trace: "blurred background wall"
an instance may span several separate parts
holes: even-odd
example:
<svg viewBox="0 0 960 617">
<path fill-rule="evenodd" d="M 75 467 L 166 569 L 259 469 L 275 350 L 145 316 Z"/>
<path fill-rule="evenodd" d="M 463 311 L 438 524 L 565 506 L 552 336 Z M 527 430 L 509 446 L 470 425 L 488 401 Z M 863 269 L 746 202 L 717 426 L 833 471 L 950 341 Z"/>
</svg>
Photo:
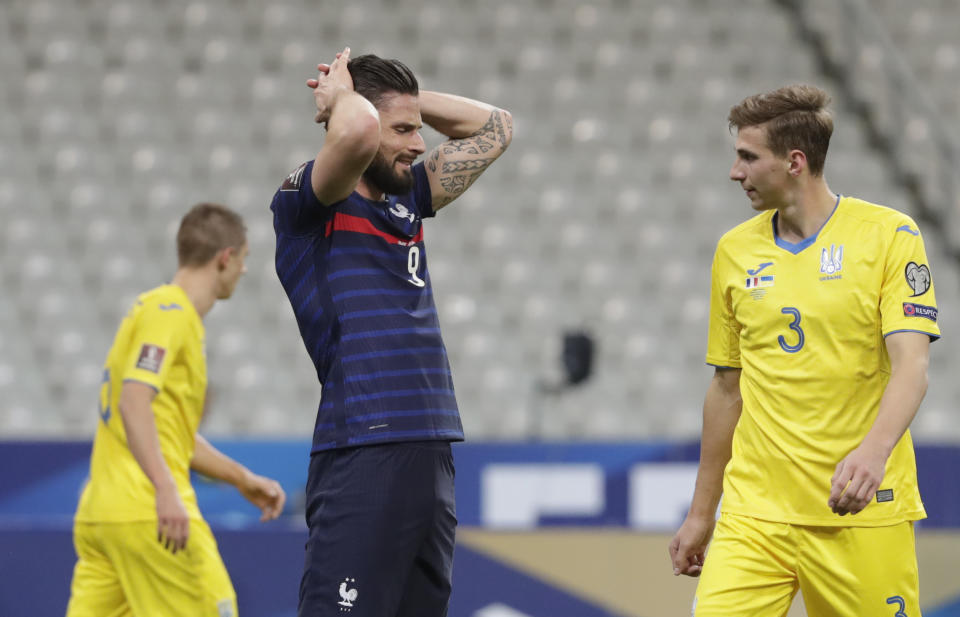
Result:
<svg viewBox="0 0 960 617">
<path fill-rule="evenodd" d="M 701 402 L 712 369 L 704 365 L 711 253 L 721 233 L 752 214 L 738 187 L 726 179 L 733 155 L 727 109 L 749 94 L 804 80 L 833 93 L 836 129 L 826 166 L 831 189 L 901 209 L 920 221 L 935 279 L 944 338 L 932 347 L 929 391 L 912 429 L 921 451 L 921 485 L 932 517 L 920 535 L 921 549 L 953 546 L 959 488 L 939 465 L 954 460 L 960 439 L 957 322 L 960 241 L 957 140 L 960 117 L 960 5 L 946 0 L 747 0 L 314 1 L 304 0 L 1 0 L 0 15 L 0 429 L 2 467 L 0 568 L 7 576 L 2 614 L 36 614 L 26 610 L 23 573 L 64 572 L 33 597 L 65 602 L 72 558 L 69 523 L 93 434 L 101 366 L 117 323 L 137 293 L 166 281 L 176 268 L 172 237 L 181 214 L 197 201 L 221 201 L 242 212 L 250 229 L 249 273 L 230 302 L 219 304 L 206 320 L 211 404 L 201 431 L 223 444 L 251 444 L 244 463 L 272 466 L 293 495 L 286 520 L 265 529 L 250 525 L 250 513 L 237 502 L 204 501 L 234 576 L 245 582 L 260 566 L 242 557 L 247 548 L 276 559 L 294 592 L 302 557 L 302 519 L 298 499 L 320 390 L 275 273 L 269 201 L 286 173 L 315 154 L 323 139 L 304 80 L 343 46 L 403 60 L 419 74 L 421 86 L 486 100 L 513 112 L 516 132 L 511 149 L 457 203 L 426 224 L 427 257 L 469 443 L 457 448 L 460 468 L 510 463 L 458 486 L 460 505 L 479 514 L 464 520 L 452 614 L 467 616 L 665 615 L 688 609 L 694 584 L 669 580 L 665 545 L 684 510 L 699 436 Z M 479 516 L 505 485 L 542 493 L 544 503 L 506 514 L 520 557 L 497 547 L 503 525 Z M 631 518 L 632 467 L 668 466 L 657 522 Z M 935 581 L 940 557 L 956 568 L 956 553 L 931 551 L 920 555 L 927 614 L 958 615 L 959 589 Z M 279 589 L 240 606 L 245 615 L 286 615 L 295 596 Z M 572 569 L 550 573 L 522 556 L 545 554 L 537 539 L 565 548 Z M 550 505 L 555 484 L 580 487 L 573 502 Z M 541 595 L 509 594 L 516 576 Z M 577 339 L 593 350 L 588 368 L 575 352 Z M 644 602 L 635 598 L 638 579 L 652 584 Z M 609 587 L 575 568 L 589 562 Z M 638 542 L 629 559 L 616 549 Z M 425 130 L 428 147 L 442 138 Z M 517 448 L 501 461 L 497 448 Z"/>
</svg>

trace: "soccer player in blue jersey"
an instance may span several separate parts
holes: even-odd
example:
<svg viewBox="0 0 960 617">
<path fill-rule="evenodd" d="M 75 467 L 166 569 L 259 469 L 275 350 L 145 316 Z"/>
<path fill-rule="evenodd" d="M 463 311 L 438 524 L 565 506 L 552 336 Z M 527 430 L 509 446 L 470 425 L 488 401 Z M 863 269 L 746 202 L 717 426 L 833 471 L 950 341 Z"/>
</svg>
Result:
<svg viewBox="0 0 960 617">
<path fill-rule="evenodd" d="M 902 212 L 831 192 L 822 173 L 833 126 L 826 92 L 811 86 L 793 86 L 747 98 L 730 111 L 730 127 L 738 129 L 731 178 L 740 184 L 758 215 L 725 234 L 718 243 L 712 270 L 711 316 L 706 361 L 717 368 L 705 396 L 701 458 L 692 504 L 670 547 L 674 573 L 700 577 L 694 605 L 694 617 L 785 616 L 798 589 L 810 617 L 920 616 L 913 522 L 924 517 L 909 426 L 926 392 L 930 342 L 939 337 L 935 295 L 922 237 L 916 223 Z M 721 518 L 713 520 L 722 493 Z"/>
<path fill-rule="evenodd" d="M 313 91 L 317 110 L 315 121 L 326 125 L 326 138 L 315 160 L 304 163 L 284 180 L 271 205 L 277 239 L 276 268 L 323 388 L 315 429 L 307 485 L 306 515 L 309 532 L 299 606 L 299 616 L 343 615 L 432 617 L 446 614 L 450 591 L 455 528 L 454 473 L 450 442 L 464 439 L 450 370 L 434 304 L 421 223 L 462 194 L 508 146 L 513 133 L 510 113 L 480 102 L 453 95 L 420 90 L 414 74 L 402 62 L 366 55 L 351 60 L 348 47 L 330 64 L 318 64 L 319 76 L 306 82 Z M 424 122 L 449 138 L 417 162 L 427 149 L 419 132 Z"/>
</svg>

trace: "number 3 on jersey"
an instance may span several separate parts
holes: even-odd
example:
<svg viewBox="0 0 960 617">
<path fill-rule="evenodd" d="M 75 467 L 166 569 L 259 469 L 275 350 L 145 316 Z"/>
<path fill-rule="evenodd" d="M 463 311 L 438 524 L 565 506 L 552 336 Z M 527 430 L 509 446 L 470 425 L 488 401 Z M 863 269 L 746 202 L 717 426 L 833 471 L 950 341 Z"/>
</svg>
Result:
<svg viewBox="0 0 960 617">
<path fill-rule="evenodd" d="M 787 343 L 786 338 L 782 335 L 778 335 L 778 341 L 782 349 L 789 353 L 796 353 L 802 349 L 805 340 L 804 333 L 800 326 L 801 316 L 799 310 L 793 307 L 785 307 L 781 309 L 781 313 L 793 316 L 793 320 L 788 326 L 791 330 L 795 331 L 798 337 L 797 343 L 792 345 Z"/>
<path fill-rule="evenodd" d="M 418 276 L 418 271 L 420 263 L 420 252 L 419 247 L 414 245 L 409 248 L 407 263 L 407 266 L 410 277 L 409 282 L 419 287 L 424 287 L 426 282 Z"/>
<path fill-rule="evenodd" d="M 891 605 L 896 604 L 897 606 L 897 611 L 893 617 L 908 617 L 905 611 L 905 602 L 902 596 L 893 596 L 886 599 L 886 603 Z"/>
<path fill-rule="evenodd" d="M 112 386 L 109 368 L 105 368 L 103 372 L 100 393 L 100 400 L 98 406 L 99 414 L 102 420 L 105 424 L 109 422 L 111 415 L 110 403 L 112 396 Z"/>
</svg>

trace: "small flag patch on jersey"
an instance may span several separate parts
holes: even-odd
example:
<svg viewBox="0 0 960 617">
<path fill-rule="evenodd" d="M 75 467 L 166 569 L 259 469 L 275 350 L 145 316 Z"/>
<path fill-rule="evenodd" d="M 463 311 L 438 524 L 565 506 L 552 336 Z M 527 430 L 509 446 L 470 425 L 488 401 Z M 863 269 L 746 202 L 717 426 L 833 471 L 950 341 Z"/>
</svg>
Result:
<svg viewBox="0 0 960 617">
<path fill-rule="evenodd" d="M 903 302 L 903 311 L 905 316 L 918 317 L 922 317 L 930 320 L 936 323 L 938 316 L 938 310 L 937 308 L 914 303 Z"/>
<path fill-rule="evenodd" d="M 155 345 L 146 343 L 142 345 L 138 360 L 136 364 L 136 368 L 150 371 L 155 373 L 159 373 L 165 354 L 165 349 Z"/>
<path fill-rule="evenodd" d="M 774 282 L 774 275 L 766 275 L 762 276 L 754 276 L 746 279 L 746 288 L 751 289 L 749 288 L 768 287 L 773 286 Z"/>
<path fill-rule="evenodd" d="M 894 496 L 893 489 L 885 489 L 876 491 L 876 498 L 878 503 L 887 502 L 891 502 L 894 500 Z"/>
</svg>

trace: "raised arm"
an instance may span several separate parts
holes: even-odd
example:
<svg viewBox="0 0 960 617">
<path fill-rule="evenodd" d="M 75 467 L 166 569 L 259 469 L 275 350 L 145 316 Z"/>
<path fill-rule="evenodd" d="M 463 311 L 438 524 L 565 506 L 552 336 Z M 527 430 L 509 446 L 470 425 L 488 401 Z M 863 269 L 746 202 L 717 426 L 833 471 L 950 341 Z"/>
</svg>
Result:
<svg viewBox="0 0 960 617">
<path fill-rule="evenodd" d="M 163 456 L 151 404 L 157 392 L 149 385 L 134 381 L 124 381 L 119 400 L 119 408 L 130 451 L 154 487 L 158 522 L 158 540 L 174 553 L 186 546 L 189 533 L 189 517 L 172 474 Z"/>
<path fill-rule="evenodd" d="M 717 368 L 709 386 L 704 401 L 700 460 L 693 499 L 685 520 L 670 544 L 669 549 L 675 575 L 700 576 L 707 546 L 712 536 L 715 523 L 715 514 L 722 494 L 723 472 L 731 456 L 733 433 L 742 411 L 742 402 L 739 385 L 741 369 Z"/>
<path fill-rule="evenodd" d="M 380 133 L 379 116 L 375 107 L 366 99 L 354 91 L 353 82 L 347 67 L 350 52 L 349 48 L 345 48 L 330 65 L 318 64 L 318 78 L 307 80 L 306 85 L 313 89 L 317 111 L 315 121 L 326 125 L 327 132 L 324 143 L 316 158 L 312 169 L 311 180 L 314 193 L 321 204 L 330 205 L 347 197 L 355 188 L 360 178 L 379 148 Z"/>
<path fill-rule="evenodd" d="M 851 452 L 837 465 L 831 484 L 831 492 L 827 503 L 837 515 L 856 514 L 868 505 L 882 482 L 885 472 L 886 461 L 914 418 L 927 389 L 930 336 L 920 332 L 897 332 L 886 336 L 885 342 L 891 363 L 891 375 L 880 402 L 877 416 L 872 426 L 860 445 Z"/>
<path fill-rule="evenodd" d="M 481 102 L 454 95 L 421 90 L 419 96 L 422 121 L 450 139 L 435 148 L 427 155 L 426 168 L 432 194 L 432 207 L 435 212 L 461 195 L 510 144 L 513 131 L 511 113 Z"/>
<path fill-rule="evenodd" d="M 246 498 L 261 510 L 261 522 L 277 518 L 282 512 L 286 497 L 282 487 L 274 480 L 255 474 L 238 462 L 219 451 L 202 436 L 197 433 L 193 458 L 191 462 L 191 469 L 206 476 L 231 484 Z"/>
</svg>

